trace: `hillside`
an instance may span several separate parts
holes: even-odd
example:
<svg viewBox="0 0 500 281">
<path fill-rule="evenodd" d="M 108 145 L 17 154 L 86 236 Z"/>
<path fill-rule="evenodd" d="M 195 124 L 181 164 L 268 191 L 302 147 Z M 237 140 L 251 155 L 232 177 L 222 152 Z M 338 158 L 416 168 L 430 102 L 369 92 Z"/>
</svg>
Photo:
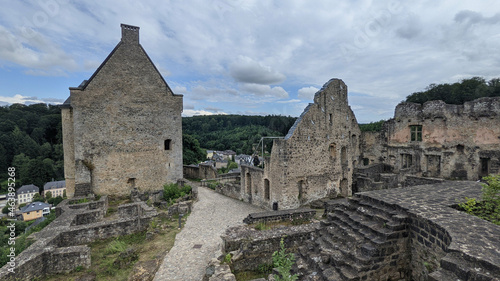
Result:
<svg viewBox="0 0 500 281">
<path fill-rule="evenodd" d="M 437 100 L 442 100 L 449 104 L 463 104 L 464 102 L 471 101 L 478 98 L 500 96 L 500 78 L 494 78 L 488 81 L 480 77 L 473 77 L 468 79 L 464 79 L 459 82 L 451 84 L 430 84 L 425 91 L 412 93 L 407 97 L 405 101 L 408 102 L 418 103 L 422 104 L 428 101 Z"/>
<path fill-rule="evenodd" d="M 28 105 L 14 104 L 8 107 L 0 107 L 0 193 L 5 193 L 7 190 L 7 167 L 16 167 L 16 186 L 19 187 L 24 184 L 34 184 L 41 188 L 48 181 L 54 179 L 59 180 L 64 178 L 63 165 L 62 130 L 60 108 L 54 105 L 38 104 Z"/>
<path fill-rule="evenodd" d="M 192 136 L 197 139 L 202 147 L 207 149 L 222 150 L 232 150 L 239 154 L 251 154 L 253 151 L 253 145 L 257 145 L 261 137 L 270 136 L 285 136 L 289 129 L 297 119 L 293 117 L 279 116 L 274 115 L 262 116 L 228 115 L 212 115 L 210 116 L 201 116 L 187 117 L 183 118 L 183 134 L 187 134 Z"/>
</svg>

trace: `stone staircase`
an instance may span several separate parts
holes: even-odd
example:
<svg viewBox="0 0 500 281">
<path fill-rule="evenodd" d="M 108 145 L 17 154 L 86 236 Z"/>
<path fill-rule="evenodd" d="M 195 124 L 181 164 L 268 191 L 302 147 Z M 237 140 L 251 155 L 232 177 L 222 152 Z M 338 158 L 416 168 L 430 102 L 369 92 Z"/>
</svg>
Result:
<svg viewBox="0 0 500 281">
<path fill-rule="evenodd" d="M 428 280 L 433 281 L 445 281 L 468 280 L 488 281 L 492 280 L 500 280 L 500 271 L 498 267 L 490 264 L 486 264 L 476 261 L 469 260 L 458 252 L 451 252 L 441 259 L 440 264 L 440 268 L 434 272 L 431 273 Z"/>
<path fill-rule="evenodd" d="M 297 257 L 296 270 L 302 280 L 404 280 L 408 274 L 407 270 L 409 258 L 407 248 L 408 239 L 407 216 L 402 212 L 393 207 L 384 205 L 383 202 L 377 202 L 370 198 L 365 198 L 358 195 L 347 200 L 334 201 L 327 206 L 327 220 L 323 221 L 320 228 L 315 235 L 315 239 L 300 247 Z"/>
</svg>

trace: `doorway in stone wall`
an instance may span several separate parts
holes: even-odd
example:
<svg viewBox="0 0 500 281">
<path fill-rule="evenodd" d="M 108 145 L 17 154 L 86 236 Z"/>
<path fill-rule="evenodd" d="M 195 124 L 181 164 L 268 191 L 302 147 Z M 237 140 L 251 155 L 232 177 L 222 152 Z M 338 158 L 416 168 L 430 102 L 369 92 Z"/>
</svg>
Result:
<svg viewBox="0 0 500 281">
<path fill-rule="evenodd" d="M 252 181 L 250 173 L 246 173 L 245 178 L 246 190 L 249 202 L 250 203 L 252 203 L 252 190 L 251 185 L 252 187 Z"/>
<path fill-rule="evenodd" d="M 268 179 L 264 179 L 264 192 L 265 200 L 270 200 L 270 183 Z"/>
<path fill-rule="evenodd" d="M 348 182 L 349 181 L 345 178 L 340 181 L 340 194 L 344 197 L 348 197 L 349 195 Z"/>
<path fill-rule="evenodd" d="M 301 205 L 303 201 L 304 203 L 304 180 L 299 180 L 301 181 L 298 181 L 297 185 L 298 193 L 298 197 L 297 197 Z"/>
</svg>

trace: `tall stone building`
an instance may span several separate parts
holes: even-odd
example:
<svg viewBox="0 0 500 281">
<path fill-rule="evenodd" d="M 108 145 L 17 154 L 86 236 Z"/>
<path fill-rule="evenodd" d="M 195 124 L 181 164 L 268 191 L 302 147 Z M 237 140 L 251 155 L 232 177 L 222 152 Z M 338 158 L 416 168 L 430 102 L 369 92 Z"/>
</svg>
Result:
<svg viewBox="0 0 500 281">
<path fill-rule="evenodd" d="M 394 118 L 385 122 L 381 133 L 363 133 L 361 149 L 364 162 L 368 164 L 384 163 L 398 177 L 397 182 L 403 183 L 408 175 L 415 176 L 448 179 L 477 180 L 489 174 L 500 173 L 500 97 L 493 98 L 482 98 L 459 105 L 447 104 L 442 101 L 430 101 L 423 104 L 409 103 L 401 103 L 396 107 Z"/>
<path fill-rule="evenodd" d="M 263 169 L 251 166 L 242 166 L 240 198 L 251 203 L 270 209 L 278 205 L 279 209 L 295 208 L 317 199 L 340 194 L 346 196 L 351 196 L 352 174 L 359 156 L 359 146 L 360 130 L 355 117 L 348 103 L 347 92 L 347 87 L 341 79 L 330 79 L 314 97 L 314 103 L 309 104 L 290 130 L 285 138 L 274 140 L 271 155 Z"/>
<path fill-rule="evenodd" d="M 67 192 L 68 197 L 86 194 L 92 192 L 99 194 L 128 195 L 132 189 L 136 188 L 141 191 L 160 190 L 165 182 L 174 182 L 182 178 L 182 127 L 181 114 L 183 106 L 183 96 L 174 94 L 139 42 L 139 27 L 121 24 L 122 36 L 121 40 L 105 60 L 88 80 L 83 81 L 79 87 L 70 87 L 70 96 L 62 107 L 64 157 Z"/>
</svg>

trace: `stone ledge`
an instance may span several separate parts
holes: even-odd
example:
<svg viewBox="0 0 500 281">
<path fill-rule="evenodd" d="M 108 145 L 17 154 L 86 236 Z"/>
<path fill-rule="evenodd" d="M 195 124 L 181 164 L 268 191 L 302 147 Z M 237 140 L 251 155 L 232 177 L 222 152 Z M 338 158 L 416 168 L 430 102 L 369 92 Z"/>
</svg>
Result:
<svg viewBox="0 0 500 281">
<path fill-rule="evenodd" d="M 265 212 L 255 213 L 250 214 L 242 221 L 247 224 L 260 223 L 287 221 L 301 219 L 306 220 L 310 220 L 316 215 L 316 211 L 312 209 L 307 208 L 295 209 Z"/>
</svg>

